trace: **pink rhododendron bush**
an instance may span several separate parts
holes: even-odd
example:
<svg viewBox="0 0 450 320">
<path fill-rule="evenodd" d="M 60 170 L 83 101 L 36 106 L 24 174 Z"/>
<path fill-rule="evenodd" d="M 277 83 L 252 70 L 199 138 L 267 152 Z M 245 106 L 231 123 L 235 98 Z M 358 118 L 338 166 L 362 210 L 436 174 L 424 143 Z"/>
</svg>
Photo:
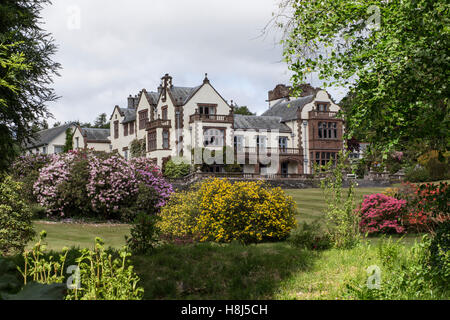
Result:
<svg viewBox="0 0 450 320">
<path fill-rule="evenodd" d="M 397 199 L 380 193 L 373 194 L 364 196 L 363 202 L 357 210 L 361 217 L 360 225 L 361 231 L 369 234 L 386 233 L 402 233 L 407 229 L 401 224 L 403 215 L 404 215 L 406 206 L 406 201 Z"/>
<path fill-rule="evenodd" d="M 144 211 L 148 213 L 155 213 L 163 206 L 173 191 L 172 186 L 165 181 L 158 167 L 154 166 L 148 158 L 138 158 L 127 161 L 118 155 L 83 151 L 72 151 L 65 154 L 54 155 L 48 165 L 39 170 L 39 177 L 34 185 L 33 191 L 39 203 L 46 208 L 49 215 L 59 217 L 86 216 L 86 215 L 111 219 L 132 220 L 138 211 Z M 140 193 L 145 193 L 145 197 L 139 197 Z"/>
</svg>

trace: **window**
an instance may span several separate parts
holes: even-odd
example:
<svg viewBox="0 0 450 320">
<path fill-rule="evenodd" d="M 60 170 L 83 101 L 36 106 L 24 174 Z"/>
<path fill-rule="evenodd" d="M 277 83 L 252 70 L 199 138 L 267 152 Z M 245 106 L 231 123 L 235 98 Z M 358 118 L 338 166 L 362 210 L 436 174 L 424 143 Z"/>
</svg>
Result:
<svg viewBox="0 0 450 320">
<path fill-rule="evenodd" d="M 135 121 L 129 123 L 129 133 L 130 135 L 134 134 L 134 122 Z"/>
<path fill-rule="evenodd" d="M 124 156 L 125 160 L 128 160 L 128 150 L 124 150 Z"/>
<path fill-rule="evenodd" d="M 220 147 L 224 146 L 224 129 L 218 129 L 212 128 L 210 129 L 206 129 L 204 132 L 204 146 L 207 146 Z"/>
<path fill-rule="evenodd" d="M 148 110 L 144 110 L 139 112 L 139 130 L 145 129 L 146 123 L 148 119 Z"/>
<path fill-rule="evenodd" d="M 324 103 L 319 103 L 318 105 L 317 103 L 316 109 L 317 107 L 317 111 L 321 112 L 325 112 L 328 111 L 328 104 Z"/>
<path fill-rule="evenodd" d="M 266 149 L 266 147 L 267 137 L 265 136 L 257 136 L 256 142 L 257 144 L 258 149 L 264 149 L 262 150 Z"/>
<path fill-rule="evenodd" d="M 55 145 L 54 148 L 54 153 L 57 154 L 62 153 L 63 151 L 63 146 L 57 145 Z"/>
<path fill-rule="evenodd" d="M 216 113 L 216 106 L 200 106 L 199 108 L 199 112 L 200 114 L 209 115 L 215 115 Z"/>
<path fill-rule="evenodd" d="M 76 149 L 79 149 L 79 137 L 77 137 L 75 138 L 76 142 Z"/>
<path fill-rule="evenodd" d="M 244 137 L 239 135 L 234 137 L 234 146 L 236 150 L 237 151 L 242 152 L 244 148 L 244 142 L 243 144 Z"/>
<path fill-rule="evenodd" d="M 45 145 L 43 148 L 43 154 L 47 154 L 47 148 Z"/>
<path fill-rule="evenodd" d="M 333 166 L 335 165 L 335 161 L 337 156 L 337 153 L 335 152 L 316 152 L 315 154 L 316 156 L 314 160 L 317 165 L 322 165 L 322 166 L 326 165 L 329 161 L 332 161 Z M 313 154 L 310 155 L 313 156 Z"/>
<path fill-rule="evenodd" d="M 163 135 L 163 149 L 169 149 L 170 146 L 169 141 L 169 131 L 167 130 L 163 130 L 162 137 Z"/>
<path fill-rule="evenodd" d="M 114 139 L 118 139 L 119 135 L 119 121 L 114 121 Z"/>
<path fill-rule="evenodd" d="M 156 150 L 157 146 L 156 133 L 156 131 L 150 131 L 148 134 L 148 149 L 149 151 Z"/>
<path fill-rule="evenodd" d="M 288 140 L 288 138 L 286 137 L 279 137 L 279 148 L 281 152 L 287 152 Z"/>
<path fill-rule="evenodd" d="M 335 122 L 319 122 L 318 125 L 318 138 L 321 139 L 337 139 L 337 123 Z"/>
<path fill-rule="evenodd" d="M 161 108 L 162 116 L 162 120 L 168 120 L 168 106 L 164 106 Z"/>
<path fill-rule="evenodd" d="M 128 123 L 127 123 L 123 125 L 124 129 L 124 136 L 128 136 Z"/>
</svg>

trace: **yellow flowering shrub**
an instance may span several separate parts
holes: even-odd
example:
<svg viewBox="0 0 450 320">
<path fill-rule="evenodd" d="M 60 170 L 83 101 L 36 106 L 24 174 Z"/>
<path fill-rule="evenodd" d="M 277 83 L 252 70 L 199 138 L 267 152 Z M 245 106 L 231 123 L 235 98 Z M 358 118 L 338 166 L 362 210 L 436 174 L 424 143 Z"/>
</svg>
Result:
<svg viewBox="0 0 450 320">
<path fill-rule="evenodd" d="M 200 186 L 198 191 L 200 203 L 199 212 L 193 232 L 200 236 L 200 241 L 230 242 L 236 240 L 246 243 L 253 243 L 265 240 L 276 240 L 285 239 L 296 225 L 296 205 L 292 198 L 286 195 L 281 188 L 270 188 L 262 182 L 253 182 L 247 181 L 231 183 L 228 179 L 208 179 Z"/>
<path fill-rule="evenodd" d="M 193 230 L 196 223 L 196 218 L 198 214 L 199 204 L 198 199 L 198 195 L 196 191 L 183 191 L 181 192 L 173 193 L 167 203 L 162 209 L 159 214 L 160 218 L 157 223 L 157 226 L 163 235 L 173 238 L 185 238 L 193 236 Z"/>
<path fill-rule="evenodd" d="M 385 189 L 382 193 L 387 196 L 395 198 L 397 198 L 397 196 L 399 192 L 399 188 L 391 188 L 389 187 Z"/>
</svg>

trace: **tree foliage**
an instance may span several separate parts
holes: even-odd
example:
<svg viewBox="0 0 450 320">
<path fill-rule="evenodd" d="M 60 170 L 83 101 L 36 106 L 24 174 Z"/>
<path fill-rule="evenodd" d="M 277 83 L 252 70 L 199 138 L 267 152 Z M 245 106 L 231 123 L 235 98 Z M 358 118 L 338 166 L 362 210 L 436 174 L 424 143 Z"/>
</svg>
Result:
<svg viewBox="0 0 450 320">
<path fill-rule="evenodd" d="M 15 155 L 16 145 L 22 145 L 29 140 L 33 133 L 31 125 L 39 119 L 51 116 L 46 107 L 47 102 L 55 101 L 57 97 L 51 85 L 53 76 L 58 75 L 59 64 L 51 60 L 56 48 L 53 38 L 41 28 L 40 13 L 45 5 L 50 4 L 50 0 L 35 0 L 31 1 L 19 0 L 2 0 L 0 4 L 0 60 L 0 77 L 2 83 L 0 87 L 0 103 L 1 107 L 0 116 L 0 170 L 4 170 Z"/>
<path fill-rule="evenodd" d="M 352 106 L 346 109 L 346 116 L 348 135 L 358 137 L 358 131 L 363 133 L 366 141 L 386 152 L 406 141 L 426 141 L 431 149 L 445 151 L 449 143 L 449 85 L 450 64 L 449 49 L 450 45 L 449 12 L 450 3 L 444 0 L 364 1 L 329 0 L 321 1 L 310 1 L 290 0 L 283 3 L 284 7 L 291 15 L 283 25 L 278 19 L 278 25 L 284 29 L 284 57 L 293 73 L 292 80 L 296 91 L 300 91 L 299 84 L 304 82 L 306 76 L 311 73 L 317 74 L 325 86 L 330 85 L 349 86 Z"/>
<path fill-rule="evenodd" d="M 247 106 L 237 106 L 235 107 L 234 108 L 234 114 L 247 115 L 255 115 L 255 113 L 253 113 L 249 110 Z"/>
</svg>

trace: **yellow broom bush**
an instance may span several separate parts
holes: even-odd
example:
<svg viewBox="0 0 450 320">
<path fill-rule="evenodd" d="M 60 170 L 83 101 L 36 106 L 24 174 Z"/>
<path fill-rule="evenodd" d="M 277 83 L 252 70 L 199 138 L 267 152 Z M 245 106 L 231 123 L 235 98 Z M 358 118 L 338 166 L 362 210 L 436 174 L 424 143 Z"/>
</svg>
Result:
<svg viewBox="0 0 450 320">
<path fill-rule="evenodd" d="M 296 224 L 296 205 L 292 198 L 286 195 L 281 188 L 272 188 L 261 182 L 238 182 L 232 183 L 226 179 L 209 179 L 195 187 L 195 191 L 183 192 L 173 195 L 166 206 L 162 210 L 160 214 L 161 219 L 158 225 L 163 234 L 177 238 L 191 236 L 200 241 L 230 242 L 236 240 L 245 243 L 255 243 L 265 241 L 286 239 Z"/>
</svg>

